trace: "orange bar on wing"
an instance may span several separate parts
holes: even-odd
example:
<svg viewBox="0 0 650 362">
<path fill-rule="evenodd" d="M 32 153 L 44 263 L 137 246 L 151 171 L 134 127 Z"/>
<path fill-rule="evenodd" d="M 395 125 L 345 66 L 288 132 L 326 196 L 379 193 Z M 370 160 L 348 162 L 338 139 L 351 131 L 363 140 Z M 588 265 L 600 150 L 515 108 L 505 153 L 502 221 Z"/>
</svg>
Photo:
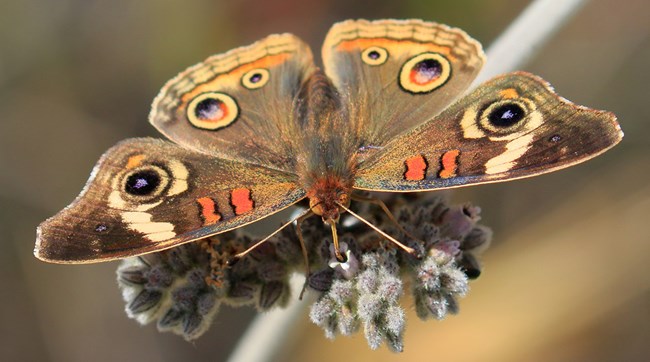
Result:
<svg viewBox="0 0 650 362">
<path fill-rule="evenodd" d="M 221 214 L 217 211 L 215 201 L 208 197 L 204 197 L 197 199 L 197 201 L 201 208 L 201 215 L 204 220 L 204 225 L 210 225 L 215 223 L 221 220 Z"/>
<path fill-rule="evenodd" d="M 422 180 L 425 178 L 428 165 L 423 155 L 418 155 L 407 159 L 405 162 L 406 167 L 406 171 L 404 174 L 404 179 L 411 181 L 417 181 Z"/>
<path fill-rule="evenodd" d="M 442 168 L 439 173 L 439 178 L 448 178 L 455 177 L 457 170 L 458 166 L 457 159 L 460 154 L 460 150 L 451 150 L 444 153 L 441 158 L 441 162 Z"/>
<path fill-rule="evenodd" d="M 205 92 L 212 91 L 220 85 L 226 84 L 232 86 L 239 85 L 241 76 L 250 70 L 258 68 L 268 69 L 280 66 L 286 62 L 292 54 L 288 53 L 282 53 L 271 55 L 265 55 L 261 51 L 259 55 L 261 58 L 249 63 L 241 64 L 234 63 L 235 68 L 227 72 L 223 73 L 208 81 L 194 87 L 190 92 L 183 94 L 181 98 L 183 102 L 188 102 L 200 94 Z"/>
<path fill-rule="evenodd" d="M 128 159 L 126 167 L 127 169 L 131 169 L 140 166 L 146 155 L 142 154 L 138 154 L 130 157 Z"/>
<path fill-rule="evenodd" d="M 519 95 L 516 89 L 512 88 L 508 88 L 508 89 L 501 90 L 499 93 L 503 98 L 510 99 L 518 98 L 520 96 Z"/>
<path fill-rule="evenodd" d="M 251 211 L 254 207 L 253 201 L 251 197 L 251 190 L 246 188 L 239 188 L 231 190 L 231 203 L 234 208 L 234 214 L 239 215 Z"/>
<path fill-rule="evenodd" d="M 443 54 L 452 61 L 456 61 L 457 59 L 451 52 L 451 48 L 446 46 L 437 45 L 432 43 L 426 43 L 402 39 L 399 40 L 377 37 L 371 38 L 360 38 L 340 41 L 340 43 L 336 45 L 336 50 L 347 52 L 362 50 L 372 46 L 378 46 L 388 48 L 389 54 L 392 50 L 407 49 L 412 50 L 413 53 L 419 53 L 427 51 L 432 52 L 437 52 Z"/>
</svg>

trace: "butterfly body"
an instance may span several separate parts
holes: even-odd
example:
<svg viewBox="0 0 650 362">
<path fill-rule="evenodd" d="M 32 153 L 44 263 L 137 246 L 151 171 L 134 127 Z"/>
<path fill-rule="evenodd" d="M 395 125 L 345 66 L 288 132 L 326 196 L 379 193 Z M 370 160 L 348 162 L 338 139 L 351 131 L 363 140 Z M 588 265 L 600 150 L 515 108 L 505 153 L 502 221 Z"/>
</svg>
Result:
<svg viewBox="0 0 650 362">
<path fill-rule="evenodd" d="M 497 77 L 462 97 L 485 61 L 480 45 L 461 30 L 419 20 L 351 20 L 333 25 L 322 48 L 324 70 L 315 67 L 310 48 L 293 34 L 272 35 L 256 43 L 211 57 L 170 79 L 153 102 L 149 121 L 174 143 L 150 139 L 132 139 L 121 142 L 102 156 L 80 196 L 68 207 L 39 226 L 35 255 L 46 261 L 64 263 L 95 262 L 155 252 L 247 225 L 308 198 L 311 211 L 333 226 L 358 190 L 389 192 L 427 191 L 530 177 L 574 165 L 606 151 L 620 141 L 623 135 L 613 114 L 577 106 L 556 95 L 546 82 L 528 73 L 518 72 Z"/>
<path fill-rule="evenodd" d="M 303 86 L 303 95 L 298 102 L 304 102 L 304 106 L 300 104 L 296 105 L 299 129 L 299 134 L 292 138 L 299 141 L 293 152 L 298 155 L 306 155 L 304 160 L 299 159 L 299 164 L 296 170 L 300 178 L 300 183 L 309 199 L 310 206 L 316 215 L 321 216 L 326 222 L 335 222 L 339 220 L 340 208 L 336 203 L 341 202 L 347 206 L 350 201 L 357 159 L 356 154 L 359 144 L 358 135 L 354 134 L 354 130 L 342 126 L 351 124 L 355 120 L 350 120 L 337 91 L 322 71 L 316 69 Z"/>
</svg>

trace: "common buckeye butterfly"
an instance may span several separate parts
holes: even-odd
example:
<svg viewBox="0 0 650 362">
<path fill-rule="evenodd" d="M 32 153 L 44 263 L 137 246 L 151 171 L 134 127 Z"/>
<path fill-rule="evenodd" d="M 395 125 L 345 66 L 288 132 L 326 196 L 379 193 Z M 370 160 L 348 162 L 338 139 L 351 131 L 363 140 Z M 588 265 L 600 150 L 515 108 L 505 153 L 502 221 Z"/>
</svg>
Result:
<svg viewBox="0 0 650 362">
<path fill-rule="evenodd" d="M 108 150 L 97 163 L 84 190 L 72 204 L 39 226 L 35 255 L 44 261 L 60 263 L 86 263 L 103 261 L 155 252 L 238 228 L 269 216 L 308 197 L 312 214 L 320 215 L 335 233 L 340 213 L 347 211 L 355 190 L 386 192 L 427 191 L 530 177 L 570 166 L 599 155 L 620 141 L 623 135 L 613 113 L 579 107 L 557 96 L 546 82 L 531 74 L 520 72 L 506 74 L 488 81 L 459 100 L 486 61 L 480 45 L 461 30 L 418 20 L 349 20 L 333 25 L 322 47 L 324 71 L 315 66 L 309 46 L 291 34 L 272 35 L 254 44 L 217 55 L 189 68 L 168 82 L 154 100 L 149 121 L 172 142 L 148 138 L 128 139 Z"/>
</svg>

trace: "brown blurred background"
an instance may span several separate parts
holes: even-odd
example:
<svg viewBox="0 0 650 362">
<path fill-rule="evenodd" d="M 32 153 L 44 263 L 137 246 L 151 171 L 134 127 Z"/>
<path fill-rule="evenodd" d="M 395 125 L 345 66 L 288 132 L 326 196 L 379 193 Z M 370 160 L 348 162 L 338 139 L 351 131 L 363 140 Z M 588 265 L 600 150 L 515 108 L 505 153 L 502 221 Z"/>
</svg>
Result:
<svg viewBox="0 0 650 362">
<path fill-rule="evenodd" d="M 116 263 L 79 266 L 47 265 L 31 256 L 37 224 L 69 203 L 79 193 L 99 155 L 120 139 L 138 136 L 158 136 L 146 120 L 151 100 L 165 81 L 183 69 L 213 54 L 246 44 L 274 32 L 294 32 L 318 49 L 331 23 L 348 18 L 422 18 L 460 27 L 488 46 L 529 2 L 524 0 L 420 1 L 281 0 L 189 1 L 7 0 L 0 2 L 0 283 L 0 361 L 224 360 L 254 313 L 254 309 L 222 309 L 208 333 L 192 344 L 174 335 L 157 332 L 154 326 L 141 327 L 126 317 L 115 279 Z M 472 202 L 483 207 L 484 222 L 495 230 L 494 244 L 483 257 L 484 272 L 461 303 L 461 314 L 441 322 L 420 322 L 412 311 L 412 301 L 406 297 L 404 304 L 409 310 L 404 353 L 398 356 L 386 350 L 369 351 L 362 335 L 327 341 L 319 328 L 309 323 L 306 312 L 292 331 L 277 331 L 287 335 L 287 346 L 276 359 L 298 361 L 366 360 L 473 361 L 650 361 L 650 183 L 650 141 L 650 70 L 650 3 L 646 0 L 592 0 L 558 32 L 525 69 L 549 80 L 560 94 L 577 103 L 615 112 L 626 134 L 622 144 L 597 159 L 564 171 L 523 181 L 462 189 L 454 193 L 454 200 Z"/>
</svg>

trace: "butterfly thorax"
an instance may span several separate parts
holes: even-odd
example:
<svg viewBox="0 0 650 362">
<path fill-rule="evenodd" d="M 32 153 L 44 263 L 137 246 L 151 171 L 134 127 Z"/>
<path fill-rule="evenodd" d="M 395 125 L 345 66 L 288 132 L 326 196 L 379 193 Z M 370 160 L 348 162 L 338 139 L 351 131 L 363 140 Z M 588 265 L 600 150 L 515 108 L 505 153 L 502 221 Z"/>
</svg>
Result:
<svg viewBox="0 0 650 362">
<path fill-rule="evenodd" d="M 310 206 L 315 214 L 321 216 L 325 222 L 337 222 L 341 211 L 340 205 L 348 206 L 356 168 L 357 135 L 353 133 L 349 114 L 341 101 L 340 96 L 327 76 L 321 70 L 316 70 L 302 86 L 300 100 L 296 107 L 297 142 L 296 149 L 299 159 L 297 165 L 297 173 L 310 201 Z"/>
</svg>

